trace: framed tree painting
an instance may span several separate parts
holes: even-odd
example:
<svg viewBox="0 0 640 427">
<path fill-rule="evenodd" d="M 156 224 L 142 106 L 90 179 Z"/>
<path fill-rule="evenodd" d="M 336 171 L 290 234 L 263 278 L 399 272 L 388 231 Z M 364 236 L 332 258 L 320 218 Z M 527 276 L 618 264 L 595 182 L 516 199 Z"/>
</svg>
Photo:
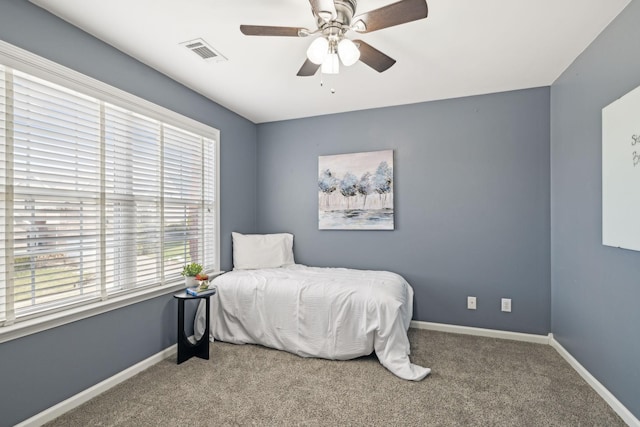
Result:
<svg viewBox="0 0 640 427">
<path fill-rule="evenodd" d="M 394 230 L 393 173 L 393 150 L 380 151 L 335 155 L 319 156 L 319 171 L 318 182 L 319 230 Z"/>
</svg>

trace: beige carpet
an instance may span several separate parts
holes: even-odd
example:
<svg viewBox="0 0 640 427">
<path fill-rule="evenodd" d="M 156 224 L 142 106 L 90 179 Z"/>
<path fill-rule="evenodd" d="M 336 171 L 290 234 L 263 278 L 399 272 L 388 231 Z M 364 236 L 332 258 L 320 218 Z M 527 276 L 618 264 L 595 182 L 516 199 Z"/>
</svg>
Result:
<svg viewBox="0 0 640 427">
<path fill-rule="evenodd" d="M 623 422 L 609 407 L 550 346 L 487 338 L 411 329 L 412 362 L 433 368 L 431 375 L 421 382 L 410 382 L 399 379 L 382 367 L 374 356 L 348 361 L 308 359 L 258 346 L 211 343 L 211 360 L 192 359 L 178 366 L 174 357 L 163 361 L 50 423 L 51 426 L 180 426 L 261 425 L 360 425 L 471 426 L 624 426 Z"/>
</svg>

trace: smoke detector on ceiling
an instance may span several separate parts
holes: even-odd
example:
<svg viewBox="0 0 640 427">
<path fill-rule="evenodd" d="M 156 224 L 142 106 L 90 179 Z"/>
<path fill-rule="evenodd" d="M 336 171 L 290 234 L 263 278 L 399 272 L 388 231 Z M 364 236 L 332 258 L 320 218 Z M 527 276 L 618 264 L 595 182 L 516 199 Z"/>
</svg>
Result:
<svg viewBox="0 0 640 427">
<path fill-rule="evenodd" d="M 219 62 L 225 61 L 228 59 L 221 54 L 202 39 L 196 39 L 180 43 L 180 45 L 184 46 L 196 54 L 203 59 L 208 61 Z"/>
</svg>

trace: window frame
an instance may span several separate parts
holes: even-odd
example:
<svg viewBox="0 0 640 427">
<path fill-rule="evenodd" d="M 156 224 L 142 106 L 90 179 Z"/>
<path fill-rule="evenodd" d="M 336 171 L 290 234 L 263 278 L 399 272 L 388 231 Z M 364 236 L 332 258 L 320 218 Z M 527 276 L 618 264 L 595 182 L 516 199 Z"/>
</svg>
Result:
<svg viewBox="0 0 640 427">
<path fill-rule="evenodd" d="M 215 224 L 214 261 L 216 268 L 214 275 L 220 270 L 220 131 L 214 128 L 124 91 L 0 40 L 0 61 L 3 65 L 76 91 L 124 109 L 201 136 L 214 141 L 215 176 L 214 193 Z M 76 306 L 62 307 L 58 310 L 32 318 L 27 317 L 7 326 L 0 326 L 0 343 L 5 342 L 62 325 L 172 293 L 184 289 L 184 281 L 173 281 L 150 287 L 146 287 L 111 296 L 107 299 L 84 303 Z"/>
</svg>

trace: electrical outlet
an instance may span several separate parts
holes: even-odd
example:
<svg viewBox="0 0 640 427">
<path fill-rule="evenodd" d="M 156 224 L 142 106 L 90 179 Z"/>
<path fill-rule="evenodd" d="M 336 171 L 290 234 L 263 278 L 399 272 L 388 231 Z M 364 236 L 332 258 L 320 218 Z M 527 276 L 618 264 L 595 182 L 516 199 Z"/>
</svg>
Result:
<svg viewBox="0 0 640 427">
<path fill-rule="evenodd" d="M 511 312 L 511 299 L 506 298 L 502 298 L 501 301 L 501 311 L 506 312 Z"/>
<path fill-rule="evenodd" d="M 476 308 L 476 297 L 472 296 L 468 296 L 467 299 L 467 308 L 470 310 L 475 310 Z"/>
</svg>

